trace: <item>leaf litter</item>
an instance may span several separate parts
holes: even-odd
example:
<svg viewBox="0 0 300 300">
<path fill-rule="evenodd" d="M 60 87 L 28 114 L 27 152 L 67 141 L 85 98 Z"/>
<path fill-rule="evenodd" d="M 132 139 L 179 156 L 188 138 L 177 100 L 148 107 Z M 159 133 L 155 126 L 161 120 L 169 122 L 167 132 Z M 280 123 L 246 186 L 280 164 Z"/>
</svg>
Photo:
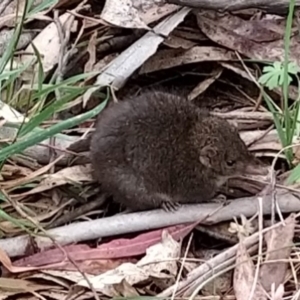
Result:
<svg viewBox="0 0 300 300">
<path fill-rule="evenodd" d="M 252 292 L 254 299 L 281 299 L 289 295 L 297 295 L 299 289 L 296 284 L 299 265 L 299 248 L 292 242 L 298 238 L 295 215 L 286 216 L 284 222 L 273 225 L 266 222 L 262 232 L 254 225 L 255 219 L 249 220 L 232 210 L 232 216 L 225 221 L 222 230 L 216 226 L 215 232 L 195 227 L 200 221 L 208 228 L 204 218 L 188 222 L 180 215 L 176 225 L 153 229 L 144 224 L 137 229 L 128 229 L 128 233 L 109 238 L 100 236 L 91 241 L 80 239 L 60 249 L 56 243 L 42 248 L 32 235 L 28 244 L 20 251 L 25 232 L 23 227 L 18 227 L 12 218 L 32 225 L 32 219 L 43 225 L 50 224 L 62 216 L 66 216 L 65 228 L 75 223 L 101 218 L 116 223 L 117 209 L 106 200 L 102 206 L 68 219 L 71 213 L 96 197 L 92 190 L 91 164 L 73 164 L 80 153 L 64 151 L 83 133 L 88 133 L 92 119 L 76 128 L 62 132 L 60 143 L 37 145 L 25 150 L 22 157 L 15 155 L 3 164 L 0 183 L 2 198 L 0 227 L 1 237 L 6 239 L 6 251 L 0 250 L 0 260 L 3 266 L 0 281 L 1 299 L 23 299 L 22 294 L 30 293 L 32 300 L 43 297 L 61 299 L 68 294 L 77 299 L 92 299 L 96 295 L 114 297 L 151 296 L 155 295 L 174 296 L 190 296 L 197 291 L 199 298 L 214 296 L 218 299 L 234 296 L 238 299 L 247 299 Z M 187 97 L 201 107 L 206 107 L 234 123 L 241 132 L 241 137 L 256 155 L 270 162 L 282 148 L 277 132 L 271 128 L 273 121 L 253 78 L 272 90 L 272 97 L 280 104 L 281 92 L 277 87 L 283 82 L 281 61 L 284 57 L 284 38 L 286 18 L 266 12 L 259 16 L 250 11 L 220 13 L 202 8 L 197 10 L 161 1 L 107 0 L 101 4 L 90 1 L 41 0 L 34 2 L 17 46 L 19 53 L 13 57 L 12 66 L 19 67 L 27 63 L 31 66 L 18 77 L 14 92 L 24 96 L 33 83 L 39 84 L 39 63 L 35 56 L 38 51 L 43 67 L 43 77 L 53 74 L 61 80 L 60 76 L 67 79 L 80 74 L 92 72 L 80 83 L 75 80 L 63 85 L 63 89 L 86 87 L 86 92 L 62 108 L 53 121 L 58 122 L 99 104 L 99 99 L 93 95 L 99 87 L 110 84 L 116 88 L 112 96 L 114 101 L 153 87 L 168 88 Z M 7 123 L 27 115 L 26 106 L 15 98 L 11 103 L 17 111 L 6 104 L 1 105 L 0 139 L 2 143 L 15 140 L 16 130 Z M 17 10 L 20 17 L 24 9 L 25 1 L 12 1 L 0 14 L 0 55 L 4 53 L 13 32 Z M 268 178 L 255 177 L 229 182 L 229 186 L 221 192 L 230 198 L 250 197 L 269 183 Z M 299 28 L 294 24 L 292 31 L 288 81 L 292 83 L 299 70 Z M 281 188 L 297 197 L 298 183 L 288 187 L 285 179 L 288 171 L 281 165 L 276 189 Z M 255 265 L 259 236 L 263 236 L 263 256 L 259 266 Z M 287 203 L 283 197 L 278 206 L 284 210 L 284 204 L 291 205 L 286 212 L 299 212 L 292 200 Z M 63 156 L 53 158 L 48 146 L 54 151 L 56 146 L 63 151 Z M 246 237 L 229 239 L 228 234 L 232 235 L 243 228 Z M 289 91 L 290 99 L 297 99 L 297 87 L 291 86 Z M 229 225 L 233 218 L 241 218 L 242 225 Z M 246 69 L 240 60 L 240 56 L 250 59 Z M 275 63 L 262 68 L 255 61 Z M 186 242 L 192 231 L 194 235 L 191 246 Z M 54 19 L 55 9 L 60 9 L 58 21 Z M 61 29 L 70 38 L 62 41 Z M 7 94 L 1 91 L 1 101 L 7 100 Z M 221 208 L 213 207 L 208 216 Z M 297 161 L 298 147 L 293 149 Z M 38 107 L 31 105 L 31 114 Z M 48 124 L 42 123 L 41 128 L 47 128 Z M 99 86 L 88 88 L 92 83 Z M 245 215 L 248 207 L 243 205 Z M 263 212 L 269 216 L 271 210 Z M 258 266 L 259 274 L 255 273 Z"/>
</svg>

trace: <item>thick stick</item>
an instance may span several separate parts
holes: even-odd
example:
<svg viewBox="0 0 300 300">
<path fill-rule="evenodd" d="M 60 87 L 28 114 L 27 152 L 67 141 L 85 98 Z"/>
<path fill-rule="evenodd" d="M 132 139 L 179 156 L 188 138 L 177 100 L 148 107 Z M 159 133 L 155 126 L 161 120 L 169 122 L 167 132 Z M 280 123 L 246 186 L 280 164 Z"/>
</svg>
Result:
<svg viewBox="0 0 300 300">
<path fill-rule="evenodd" d="M 112 236 L 155 229 L 174 225 L 194 222 L 199 221 L 203 224 L 215 224 L 223 221 L 230 220 L 234 217 L 238 217 L 242 214 L 247 217 L 251 217 L 257 212 L 258 208 L 257 197 L 248 197 L 234 200 L 226 206 L 220 208 L 220 204 L 212 203 L 189 205 L 184 205 L 177 211 L 173 213 L 166 212 L 160 209 L 113 216 L 95 220 L 75 223 L 68 225 L 51 229 L 47 231 L 61 246 L 96 239 L 103 237 Z M 31 241 L 28 235 L 21 236 L 0 240 L 0 248 L 6 252 L 11 257 L 19 256 L 24 254 Z M 287 213 L 300 211 L 300 202 L 298 198 L 291 193 L 282 191 L 277 193 L 277 197 L 278 204 L 282 213 Z M 46 237 L 39 236 L 33 238 L 35 244 L 40 250 L 49 248 L 53 245 L 52 241 Z M 263 212 L 266 216 L 271 213 L 271 196 L 269 195 L 264 197 L 263 206 Z"/>
</svg>

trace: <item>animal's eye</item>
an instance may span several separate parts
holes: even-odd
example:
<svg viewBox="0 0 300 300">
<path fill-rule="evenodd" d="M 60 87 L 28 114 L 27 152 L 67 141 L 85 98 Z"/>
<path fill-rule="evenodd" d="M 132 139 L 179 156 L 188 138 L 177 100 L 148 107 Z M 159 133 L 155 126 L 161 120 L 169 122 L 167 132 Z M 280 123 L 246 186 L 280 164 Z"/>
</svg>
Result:
<svg viewBox="0 0 300 300">
<path fill-rule="evenodd" d="M 230 167 L 234 166 L 235 162 L 236 161 L 230 160 L 229 160 L 226 162 L 229 167 Z"/>
</svg>

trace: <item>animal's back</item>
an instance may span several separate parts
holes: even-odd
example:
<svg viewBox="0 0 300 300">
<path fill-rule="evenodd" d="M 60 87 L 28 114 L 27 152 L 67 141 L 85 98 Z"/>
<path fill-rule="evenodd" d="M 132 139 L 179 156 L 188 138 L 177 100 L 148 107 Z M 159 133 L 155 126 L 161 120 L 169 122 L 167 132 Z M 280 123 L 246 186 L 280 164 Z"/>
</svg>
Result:
<svg viewBox="0 0 300 300">
<path fill-rule="evenodd" d="M 122 180 L 126 180 L 126 172 L 135 174 L 147 189 L 161 193 L 176 195 L 180 190 L 182 194 L 196 181 L 201 186 L 201 174 L 195 174 L 195 170 L 199 171 L 202 167 L 199 161 L 199 155 L 190 137 L 195 123 L 200 122 L 207 114 L 182 97 L 161 92 L 149 92 L 135 98 L 120 102 L 104 111 L 97 123 L 95 133 L 91 143 L 92 162 L 97 179 L 109 190 L 116 189 Z M 127 173 L 127 178 L 131 177 Z"/>
</svg>

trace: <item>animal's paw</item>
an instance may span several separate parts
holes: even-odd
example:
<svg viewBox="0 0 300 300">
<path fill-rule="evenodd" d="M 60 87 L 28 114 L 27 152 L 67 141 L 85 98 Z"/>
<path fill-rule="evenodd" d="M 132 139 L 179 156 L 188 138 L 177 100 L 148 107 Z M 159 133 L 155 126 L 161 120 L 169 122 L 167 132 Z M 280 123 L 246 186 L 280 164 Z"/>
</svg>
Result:
<svg viewBox="0 0 300 300">
<path fill-rule="evenodd" d="M 177 202 L 165 201 L 162 202 L 162 207 L 165 211 L 169 212 L 173 212 L 177 211 L 180 206 L 181 208 L 181 204 Z"/>
<path fill-rule="evenodd" d="M 219 194 L 218 196 L 211 200 L 213 201 L 210 202 L 225 204 L 227 201 L 227 197 L 225 195 Z"/>
<path fill-rule="evenodd" d="M 156 193 L 155 196 L 155 200 L 158 205 L 159 206 L 165 210 L 165 211 L 169 212 L 173 212 L 177 210 L 181 205 L 177 202 L 170 196 L 166 194 L 162 193 Z"/>
</svg>

